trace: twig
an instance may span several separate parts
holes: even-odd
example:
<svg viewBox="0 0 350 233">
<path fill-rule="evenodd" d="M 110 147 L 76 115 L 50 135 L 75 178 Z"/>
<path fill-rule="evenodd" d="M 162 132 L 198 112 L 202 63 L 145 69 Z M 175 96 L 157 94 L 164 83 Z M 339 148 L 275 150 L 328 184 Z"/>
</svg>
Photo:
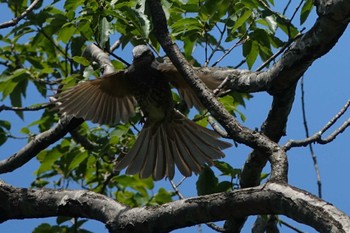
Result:
<svg viewBox="0 0 350 233">
<path fill-rule="evenodd" d="M 9 138 L 23 140 L 23 139 L 27 139 L 30 137 L 28 136 L 15 136 L 10 134 L 6 134 L 6 137 Z"/>
<path fill-rule="evenodd" d="M 256 72 L 260 71 L 265 67 L 273 60 L 278 56 L 284 52 L 294 41 L 302 36 L 302 33 L 297 34 L 294 38 L 293 38 L 288 41 L 278 52 L 274 54 L 261 65 L 256 71 Z"/>
<path fill-rule="evenodd" d="M 0 106 L 0 112 L 4 110 L 19 112 L 20 111 L 35 111 L 39 110 L 44 109 L 52 105 L 52 103 L 44 103 L 37 106 L 21 107 L 15 107 L 3 105 Z"/>
<path fill-rule="evenodd" d="M 21 20 L 28 15 L 41 0 L 34 0 L 25 11 L 21 13 L 18 17 L 16 17 L 9 21 L 4 23 L 0 24 L 0 29 L 9 27 L 14 26 Z"/>
<path fill-rule="evenodd" d="M 223 54 L 224 55 L 220 57 L 212 66 L 213 67 L 215 66 L 225 58 L 232 50 L 240 45 L 245 43 L 248 39 L 248 38 L 243 39 L 245 35 L 230 48 Z"/>
<path fill-rule="evenodd" d="M 208 119 L 209 124 L 213 127 L 213 128 L 221 137 L 226 138 L 230 138 L 227 132 L 221 128 L 218 124 L 214 119 L 213 117 L 209 116 Z"/>
<path fill-rule="evenodd" d="M 349 118 L 337 129 L 332 133 L 325 139 L 321 138 L 322 134 L 330 127 L 343 115 L 350 105 L 350 100 L 348 100 L 348 101 L 338 114 L 326 124 L 326 126 L 318 132 L 314 134 L 314 135 L 303 140 L 290 140 L 284 145 L 283 149 L 286 151 L 292 148 L 293 147 L 297 147 L 306 146 L 312 143 L 326 144 L 332 141 L 350 125 L 350 118 Z"/>
<path fill-rule="evenodd" d="M 284 9 L 282 14 L 285 15 L 287 10 L 288 10 L 289 7 L 292 0 L 289 0 Z"/>
<path fill-rule="evenodd" d="M 109 52 L 109 56 L 110 55 L 123 63 L 127 66 L 130 66 L 130 63 L 129 63 L 122 58 L 111 52 Z M 104 52 L 102 48 L 96 43 L 92 44 L 97 47 L 102 51 L 100 52 Z"/>
<path fill-rule="evenodd" d="M 37 28 L 38 32 L 42 33 L 46 39 L 52 43 L 53 45 L 63 56 L 68 57 L 65 51 L 63 51 L 61 47 L 57 44 L 55 42 L 43 29 L 44 28 L 38 27 Z M 72 61 L 72 59 L 68 58 L 69 61 Z"/>
<path fill-rule="evenodd" d="M 304 1 L 305 0 L 301 0 L 299 4 L 296 8 L 292 15 L 292 16 L 289 21 L 291 22 L 294 18 L 296 14 L 300 8 L 302 4 Z"/>
<path fill-rule="evenodd" d="M 110 48 L 111 53 L 113 51 L 120 46 L 121 43 L 119 39 L 117 40 L 116 40 Z"/>
<path fill-rule="evenodd" d="M 51 81 L 39 79 L 33 79 L 33 83 L 34 82 L 47 85 L 53 85 L 60 84 L 64 79 L 62 78 L 61 78 Z"/>
<path fill-rule="evenodd" d="M 179 191 L 178 186 L 179 185 L 177 185 L 173 182 L 174 181 L 169 179 L 169 181 L 176 194 L 180 199 L 184 199 L 185 198 L 181 192 Z"/>
<path fill-rule="evenodd" d="M 213 94 L 218 97 L 219 95 L 220 97 L 222 93 L 221 92 L 223 88 L 226 84 L 229 79 L 228 75 L 220 84 L 214 91 L 213 89 Z M 208 111 L 207 109 L 206 111 L 199 116 L 193 119 L 194 122 L 195 120 L 195 122 L 203 119 L 207 116 L 209 112 Z"/>
<path fill-rule="evenodd" d="M 322 197 L 322 191 L 321 186 L 322 188 L 321 179 L 321 178 L 316 156 L 314 152 L 312 144 L 310 142 L 309 146 L 310 154 L 312 158 L 316 174 L 318 190 L 318 195 L 321 199 Z M 309 131 L 307 121 L 305 105 L 305 101 L 304 84 L 304 75 L 301 79 L 301 99 L 303 122 L 306 135 L 307 139 L 309 136 Z"/>
<path fill-rule="evenodd" d="M 213 92 L 213 93 L 216 97 L 227 83 L 229 79 L 228 75 L 220 84 Z"/>
</svg>

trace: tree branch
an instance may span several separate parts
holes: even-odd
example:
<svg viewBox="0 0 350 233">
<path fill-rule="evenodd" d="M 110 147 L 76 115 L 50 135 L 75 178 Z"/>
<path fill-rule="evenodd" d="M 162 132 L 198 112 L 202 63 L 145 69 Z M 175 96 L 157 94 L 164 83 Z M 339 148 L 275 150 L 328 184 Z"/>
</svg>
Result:
<svg viewBox="0 0 350 233">
<path fill-rule="evenodd" d="M 0 107 L 0 112 L 4 110 L 13 111 L 35 111 L 39 110 L 44 109 L 52 105 L 52 103 L 45 103 L 38 105 L 34 106 L 24 107 L 17 107 L 2 105 Z"/>
<path fill-rule="evenodd" d="M 333 117 L 320 131 L 309 137 L 303 140 L 290 140 L 284 145 L 283 149 L 287 151 L 293 147 L 297 147 L 306 146 L 312 143 L 326 144 L 332 141 L 340 134 L 345 131 L 346 128 L 350 126 L 350 118 L 349 118 L 337 129 L 332 132 L 327 138 L 323 139 L 322 140 L 322 135 L 333 125 L 334 125 L 339 118 L 344 114 L 349 107 L 350 105 L 350 99 L 335 117 Z"/>
<path fill-rule="evenodd" d="M 6 159 L 0 161 L 0 174 L 10 172 L 22 166 L 34 157 L 40 152 L 63 137 L 71 130 L 75 128 L 81 124 L 85 120 L 74 118 L 75 117 L 64 116 L 54 127 L 38 135 L 31 141 L 16 153 Z"/>
<path fill-rule="evenodd" d="M 333 206 L 310 194 L 298 189 L 284 184 L 268 183 L 266 185 L 252 188 L 243 189 L 180 200 L 154 207 L 129 208 L 105 196 L 87 191 L 75 190 L 28 189 L 16 188 L 0 181 L 0 200 L 2 204 L 0 208 L 0 223 L 12 219 L 39 218 L 55 216 L 83 217 L 97 220 L 106 224 L 110 232 L 166 232 L 176 229 L 194 225 L 205 222 L 218 221 L 234 217 L 240 217 L 250 215 L 273 213 L 285 215 L 297 221 L 311 226 L 320 232 L 350 232 L 350 218 L 344 213 L 338 210 Z"/>
<path fill-rule="evenodd" d="M 157 22 L 154 26 L 154 32 L 163 49 L 181 74 L 197 94 L 203 104 L 209 111 L 212 115 L 225 129 L 232 139 L 238 142 L 243 143 L 253 148 L 258 148 L 270 155 L 270 161 L 272 166 L 271 179 L 286 182 L 287 178 L 287 160 L 285 155 L 278 145 L 269 140 L 268 138 L 258 133 L 240 125 L 236 119 L 229 113 L 215 97 L 213 93 L 196 77 L 196 74 L 189 63 L 185 59 L 176 44 L 171 39 L 168 32 L 166 20 L 164 12 L 159 0 L 148 0 L 148 2 L 153 20 L 153 22 Z"/>
<path fill-rule="evenodd" d="M 14 26 L 21 20 L 29 14 L 41 0 L 34 0 L 25 11 L 21 13 L 21 15 L 7 22 L 0 24 L 0 29 L 9 27 Z"/>
</svg>

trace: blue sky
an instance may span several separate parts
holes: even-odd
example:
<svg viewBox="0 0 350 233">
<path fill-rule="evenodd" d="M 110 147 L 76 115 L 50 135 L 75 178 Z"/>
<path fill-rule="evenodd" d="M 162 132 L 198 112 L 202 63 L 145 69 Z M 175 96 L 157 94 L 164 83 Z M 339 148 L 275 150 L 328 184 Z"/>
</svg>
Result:
<svg viewBox="0 0 350 233">
<path fill-rule="evenodd" d="M 305 74 L 304 79 L 307 117 L 310 134 L 317 132 L 339 111 L 349 98 L 350 74 L 348 67 L 350 63 L 349 55 L 350 49 L 350 30 L 347 30 L 332 51 L 316 61 Z M 314 145 L 314 148 L 321 174 L 323 198 L 350 216 L 350 189 L 346 181 L 350 175 L 350 142 L 350 129 L 336 138 L 332 143 L 325 145 Z M 317 195 L 316 177 L 311 157 L 308 148 L 296 148 L 288 151 L 289 167 L 289 183 Z M 246 108 L 240 108 L 247 118 L 243 124 L 251 128 L 259 128 L 264 120 L 269 110 L 272 98 L 267 93 L 258 93 L 246 104 Z M 295 102 L 289 120 L 287 128 L 287 136 L 282 139 L 281 144 L 285 143 L 288 139 L 303 139 L 305 135 L 301 112 L 300 87 L 299 83 Z M 34 178 L 33 173 L 39 164 L 33 160 L 24 166 L 9 174 L 1 174 L 0 179 L 15 186 L 28 187 Z M 40 223 L 54 220 L 50 219 L 9 221 L 0 224 L 0 232 L 16 232 L 21 233 L 29 232 Z M 13 128 L 12 132 L 16 135 L 20 135 L 19 130 L 40 116 L 40 113 L 35 113 L 26 114 L 25 121 L 20 120 L 13 112 L 3 111 L 0 115 L 1 119 L 11 119 L 13 123 Z M 225 160 L 235 167 L 241 167 L 251 149 L 239 144 L 238 148 L 227 150 Z M 26 144 L 26 140 L 12 140 L 1 147 L 0 159 L 4 159 Z M 195 195 L 194 177 L 186 180 L 180 189 L 186 197 Z M 24 102 L 24 106 L 46 101 L 41 99 L 32 92 Z M 103 224 L 92 221 L 87 228 L 99 233 L 104 228 Z M 12 18 L 1 5 L 0 23 Z M 314 22 L 315 15 L 314 13 L 305 26 L 307 31 Z M 312 229 L 292 222 L 301 229 L 308 232 L 316 232 Z M 179 230 L 174 232 L 193 232 L 197 227 Z M 169 183 L 159 181 L 159 186 L 164 185 L 166 189 L 171 189 Z M 340 125 L 350 114 L 347 113 L 336 126 Z M 283 226 L 281 232 L 293 232 Z M 250 232 L 248 223 L 243 232 Z M 203 226 L 203 232 L 210 232 L 207 228 Z M 1 30 L 2 35 L 6 30 Z M 250 221 L 254 220 L 253 216 Z"/>
</svg>

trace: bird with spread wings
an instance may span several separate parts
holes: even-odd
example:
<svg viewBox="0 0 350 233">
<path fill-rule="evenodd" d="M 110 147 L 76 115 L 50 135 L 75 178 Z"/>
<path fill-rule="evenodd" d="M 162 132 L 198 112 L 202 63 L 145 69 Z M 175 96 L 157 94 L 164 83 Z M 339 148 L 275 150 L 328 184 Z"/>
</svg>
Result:
<svg viewBox="0 0 350 233">
<path fill-rule="evenodd" d="M 184 176 L 191 176 L 192 172 L 199 173 L 205 164 L 212 165 L 214 160 L 224 157 L 222 150 L 228 148 L 231 144 L 218 139 L 219 135 L 215 132 L 199 125 L 188 119 L 175 109 L 171 91 L 171 85 L 178 89 L 180 95 L 189 107 L 204 108 L 193 91 L 171 63 L 157 61 L 151 50 L 146 45 L 138 45 L 133 50 L 133 63 L 125 70 L 105 75 L 94 80 L 82 82 L 75 86 L 57 94 L 56 107 L 60 113 L 70 115 L 101 124 L 114 125 L 120 122 L 127 122 L 129 117 L 134 116 L 136 104 L 140 106 L 144 116 L 144 125 L 129 153 L 117 162 L 116 169 L 121 170 L 127 167 L 126 174 L 135 174 L 139 173 L 141 178 L 152 176 L 155 181 L 166 177 L 173 179 L 175 172 L 175 165 Z M 219 86 L 218 82 L 207 77 L 201 79 L 209 88 L 214 89 Z"/>
</svg>

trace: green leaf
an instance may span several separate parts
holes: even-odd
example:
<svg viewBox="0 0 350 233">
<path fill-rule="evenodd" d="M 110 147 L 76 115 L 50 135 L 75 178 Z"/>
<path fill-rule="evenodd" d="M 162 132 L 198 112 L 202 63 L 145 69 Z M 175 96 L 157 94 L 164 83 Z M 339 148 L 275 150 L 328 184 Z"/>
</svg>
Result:
<svg viewBox="0 0 350 233">
<path fill-rule="evenodd" d="M 259 53 L 259 46 L 258 42 L 254 41 L 247 41 L 250 42 L 250 46 L 248 48 L 248 53 L 246 55 L 246 61 L 249 69 L 251 69 L 255 62 Z M 245 42 L 244 46 L 246 44 Z"/>
<path fill-rule="evenodd" d="M 67 11 L 73 11 L 78 7 L 82 5 L 83 5 L 84 0 L 66 0 L 64 4 L 64 9 Z"/>
<path fill-rule="evenodd" d="M 59 30 L 58 35 L 58 39 L 62 41 L 63 43 L 67 43 L 70 39 L 71 40 L 75 32 L 77 31 L 76 26 L 69 22 L 69 23 L 64 24 L 62 28 Z"/>
<path fill-rule="evenodd" d="M 164 204 L 172 201 L 172 196 L 174 196 L 174 193 L 172 192 L 170 192 L 164 189 L 165 188 L 160 188 L 158 192 L 154 197 L 157 204 Z"/>
<path fill-rule="evenodd" d="M 22 107 L 22 101 L 21 97 L 22 95 L 25 96 L 25 93 L 28 82 L 27 80 L 23 80 L 23 81 L 18 83 L 10 95 L 10 98 L 12 106 L 21 107 Z M 23 111 L 16 111 L 16 114 L 22 119 L 24 118 Z"/>
<path fill-rule="evenodd" d="M 73 60 L 78 63 L 84 66 L 89 66 L 90 64 L 90 63 L 85 57 L 79 56 L 76 56 L 72 57 Z"/>
<path fill-rule="evenodd" d="M 206 166 L 203 170 L 199 175 L 199 177 L 196 183 L 197 193 L 199 195 L 204 195 L 211 194 L 217 192 L 218 179 L 210 167 Z"/>
<path fill-rule="evenodd" d="M 108 18 L 104 17 L 100 20 L 98 30 L 98 35 L 99 35 L 97 39 L 98 44 L 103 48 L 105 48 L 106 44 L 109 39 L 109 37 L 111 33 L 111 23 L 106 19 Z"/>
<path fill-rule="evenodd" d="M 4 144 L 7 140 L 8 138 L 6 134 L 6 133 L 3 128 L 0 128 L 0 145 Z"/>
<path fill-rule="evenodd" d="M 43 173 L 48 171 L 51 170 L 53 165 L 62 155 L 57 148 L 58 147 L 56 147 L 51 150 L 47 151 L 41 151 L 38 155 L 37 157 L 41 164 L 37 171 L 36 172 L 37 176 L 39 176 Z"/>
<path fill-rule="evenodd" d="M 224 182 L 220 182 L 217 187 L 217 192 L 224 192 L 232 190 L 233 186 L 231 182 L 227 181 L 222 181 Z"/>
<path fill-rule="evenodd" d="M 12 129 L 11 128 L 11 123 L 9 121 L 1 120 L 0 121 L 0 127 L 4 128 L 8 130 Z"/>
<path fill-rule="evenodd" d="M 22 133 L 28 135 L 30 134 L 30 131 L 28 127 L 24 127 L 19 131 Z"/>
<path fill-rule="evenodd" d="M 182 18 L 171 25 L 172 30 L 172 34 L 173 36 L 182 35 L 191 31 L 192 33 L 193 34 L 198 35 L 202 35 L 204 32 L 204 25 L 199 19 L 195 18 Z"/>
<path fill-rule="evenodd" d="M 234 168 L 229 164 L 225 162 L 221 161 L 215 161 L 215 167 L 219 169 L 222 173 L 222 175 L 228 175 L 232 177 L 233 178 L 235 178 L 240 175 L 241 171 L 241 169 L 236 169 Z"/>
<path fill-rule="evenodd" d="M 234 31 L 239 28 L 244 24 L 245 24 L 250 17 L 251 17 L 252 13 L 253 12 L 249 9 L 245 8 L 246 9 L 241 9 L 242 13 L 243 12 L 235 22 L 232 31 Z"/>
<path fill-rule="evenodd" d="M 300 23 L 301 25 L 305 22 L 312 10 L 314 5 L 313 4 L 313 0 L 306 0 L 301 10 L 300 17 Z"/>
<path fill-rule="evenodd" d="M 88 152 L 86 151 L 80 151 L 80 154 L 79 152 L 74 155 L 74 158 L 69 165 L 68 170 L 71 171 L 79 166 L 88 156 Z"/>
</svg>

